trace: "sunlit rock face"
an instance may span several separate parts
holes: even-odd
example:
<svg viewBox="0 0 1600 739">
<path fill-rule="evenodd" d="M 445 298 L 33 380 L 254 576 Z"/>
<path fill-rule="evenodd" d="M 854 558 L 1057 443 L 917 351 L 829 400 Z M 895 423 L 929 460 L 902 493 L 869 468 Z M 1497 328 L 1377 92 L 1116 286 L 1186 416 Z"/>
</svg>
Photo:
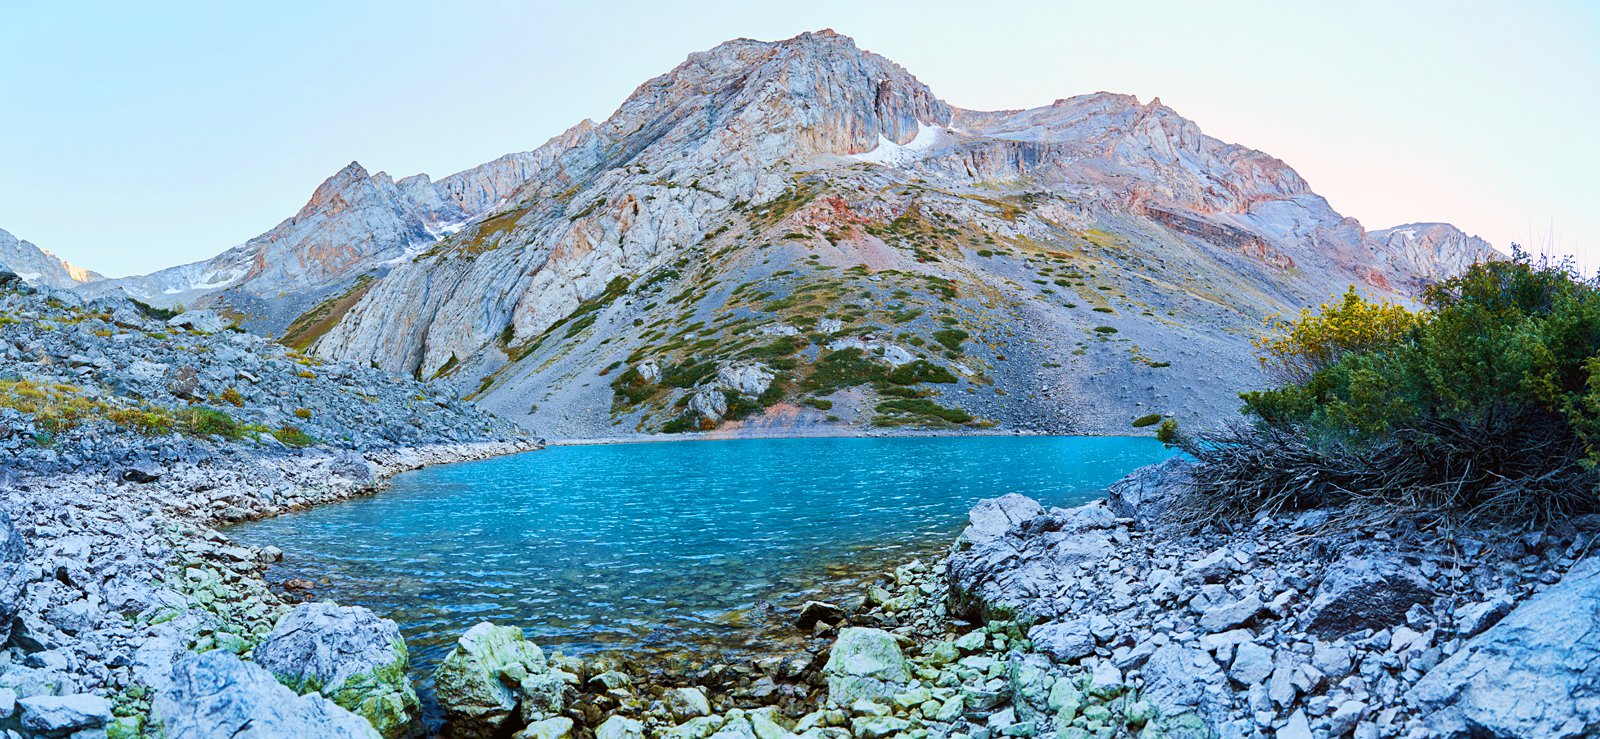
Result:
<svg viewBox="0 0 1600 739">
<path fill-rule="evenodd" d="M 0 267 L 17 275 L 26 283 L 57 288 L 72 288 L 103 279 L 102 275 L 74 265 L 27 241 L 20 240 L 8 232 L 0 229 Z"/>
<path fill-rule="evenodd" d="M 970 112 L 944 102 L 905 69 L 828 30 L 771 43 L 740 38 L 699 54 L 636 89 L 607 120 L 582 122 L 539 147 L 434 182 L 422 174 L 395 181 L 352 164 L 325 183 L 301 212 L 263 236 L 205 263 L 109 283 L 152 301 L 218 306 L 268 334 L 320 320 L 304 341 L 315 355 L 451 381 L 494 410 L 566 436 L 655 429 L 666 412 L 614 405 L 611 369 L 684 362 L 687 348 L 723 365 L 743 360 L 736 336 L 822 333 L 898 364 L 926 358 L 958 379 L 950 401 L 1003 427 L 1092 432 L 1124 431 L 1130 418 L 1153 412 L 1212 420 L 1233 414 L 1237 391 L 1262 380 L 1248 339 L 1270 315 L 1296 312 L 1352 285 L 1372 296 L 1408 301 L 1426 284 L 1494 254 L 1487 244 L 1440 224 L 1373 232 L 1334 211 L 1288 164 L 1261 152 L 1217 140 L 1157 100 L 1100 92 L 1028 110 Z M 822 422 L 823 414 L 778 402 L 752 423 Z M 825 283 L 833 304 L 811 313 L 783 305 Z M 953 327 L 975 339 L 946 353 L 934 333 Z M 870 421 L 866 413 L 827 414 L 846 426 Z"/>
</svg>

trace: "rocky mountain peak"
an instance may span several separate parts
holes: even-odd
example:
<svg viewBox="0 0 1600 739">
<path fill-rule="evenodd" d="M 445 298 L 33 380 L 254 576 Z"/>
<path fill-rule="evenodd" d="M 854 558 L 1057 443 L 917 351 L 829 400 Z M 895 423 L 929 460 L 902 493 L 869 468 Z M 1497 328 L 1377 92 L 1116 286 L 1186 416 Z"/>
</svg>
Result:
<svg viewBox="0 0 1600 739">
<path fill-rule="evenodd" d="M 890 60 L 859 48 L 850 37 L 824 30 L 772 43 L 740 38 L 690 56 L 674 70 L 642 84 L 600 128 L 608 140 L 629 142 L 625 148 L 647 161 L 660 151 L 679 157 L 687 149 L 705 149 L 712 155 L 743 147 L 762 166 L 797 155 L 827 154 L 844 155 L 869 151 L 885 139 L 899 143 L 912 140 L 923 127 L 948 125 L 954 110 L 908 72 Z"/>
<path fill-rule="evenodd" d="M 18 239 L 8 232 L 0 229 L 0 267 L 15 273 L 27 283 L 58 288 L 70 288 L 104 279 L 102 275 L 74 265 L 27 241 Z"/>
</svg>

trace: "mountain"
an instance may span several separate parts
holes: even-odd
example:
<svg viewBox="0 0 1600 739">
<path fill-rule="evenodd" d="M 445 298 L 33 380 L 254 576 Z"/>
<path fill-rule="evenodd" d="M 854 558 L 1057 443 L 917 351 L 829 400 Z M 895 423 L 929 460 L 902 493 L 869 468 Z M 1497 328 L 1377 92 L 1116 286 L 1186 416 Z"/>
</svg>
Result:
<svg viewBox="0 0 1600 739">
<path fill-rule="evenodd" d="M 1470 236 L 1450 224 L 1440 223 L 1413 223 L 1369 233 L 1370 239 L 1379 245 L 1381 252 L 1398 258 L 1411 273 L 1426 281 L 1433 281 L 1456 274 L 1486 254 L 1493 254 L 1492 245 L 1477 236 Z"/>
<path fill-rule="evenodd" d="M 473 217 L 501 203 L 506 195 L 541 166 L 536 154 L 519 152 L 434 182 L 422 174 L 395 181 L 383 171 L 372 175 L 354 161 L 322 183 L 300 211 L 271 230 L 209 260 L 169 268 L 145 276 L 107 280 L 82 290 L 89 297 L 117 291 L 158 307 L 206 307 L 220 310 L 250 329 L 273 335 L 282 333 L 290 321 L 334 293 L 350 289 L 425 249 Z"/>
<path fill-rule="evenodd" d="M 101 275 L 68 263 L 49 252 L 27 241 L 18 239 L 8 232 L 0 229 L 0 266 L 18 275 L 27 283 L 58 288 L 72 288 L 104 279 Z"/>
<path fill-rule="evenodd" d="M 1237 391 L 1263 381 L 1249 341 L 1265 318 L 1317 304 L 1351 284 L 1374 297 L 1408 301 L 1425 284 L 1495 252 L 1444 224 L 1371 232 L 1333 210 L 1290 166 L 1262 152 L 1219 141 L 1157 100 L 1100 92 L 1029 110 L 973 111 L 951 106 L 903 68 L 828 30 L 777 42 L 729 41 L 640 86 L 608 120 L 584 123 L 485 175 L 483 167 L 433 183 L 341 171 L 295 219 L 206 265 L 240 254 L 224 272 L 186 273 L 175 285 L 231 285 L 204 298 L 272 319 L 257 322 L 320 357 L 366 363 L 424 378 L 447 378 L 491 410 L 561 439 L 702 428 L 727 433 L 832 433 L 868 427 L 986 427 L 1126 434 L 1132 421 L 1154 413 L 1210 422 L 1233 414 Z M 313 284 L 318 303 L 287 298 L 287 285 Z"/>
</svg>

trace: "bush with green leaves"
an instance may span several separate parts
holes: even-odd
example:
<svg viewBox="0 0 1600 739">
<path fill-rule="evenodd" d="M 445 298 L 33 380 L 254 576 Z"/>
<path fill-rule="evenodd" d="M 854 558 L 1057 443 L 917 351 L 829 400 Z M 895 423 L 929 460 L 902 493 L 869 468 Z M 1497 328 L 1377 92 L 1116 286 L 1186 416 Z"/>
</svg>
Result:
<svg viewBox="0 0 1600 739">
<path fill-rule="evenodd" d="M 1459 276 L 1427 287 L 1421 312 L 1366 301 L 1352 292 L 1317 313 L 1307 313 L 1261 344 L 1265 363 L 1291 368 L 1283 386 L 1242 394 L 1251 424 L 1196 437 L 1177 435 L 1177 442 L 1200 461 L 1193 495 L 1202 507 L 1246 516 L 1261 510 L 1356 503 L 1434 513 L 1440 516 L 1491 519 L 1532 525 L 1600 508 L 1600 283 L 1578 274 L 1570 263 L 1535 260 L 1518 250 L 1511 259 L 1476 264 Z"/>
</svg>

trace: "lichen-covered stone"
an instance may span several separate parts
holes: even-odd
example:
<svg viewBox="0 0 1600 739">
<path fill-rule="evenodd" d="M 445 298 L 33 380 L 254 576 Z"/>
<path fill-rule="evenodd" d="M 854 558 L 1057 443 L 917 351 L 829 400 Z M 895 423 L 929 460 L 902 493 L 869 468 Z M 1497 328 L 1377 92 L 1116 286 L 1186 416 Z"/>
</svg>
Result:
<svg viewBox="0 0 1600 739">
<path fill-rule="evenodd" d="M 299 605 L 287 613 L 254 651 L 254 659 L 287 686 L 299 693 L 318 692 L 345 708 L 367 718 L 382 735 L 389 738 L 404 736 L 418 709 L 418 700 L 406 674 L 410 657 L 396 622 L 380 618 L 367 609 L 320 602 Z"/>
<path fill-rule="evenodd" d="M 520 698 L 518 689 L 523 679 L 530 675 L 547 671 L 548 665 L 542 651 L 538 646 L 526 640 L 519 628 L 482 622 L 466 632 L 434 673 L 435 693 L 454 731 L 465 737 L 493 736 L 504 728 L 507 721 L 517 710 Z"/>
</svg>

